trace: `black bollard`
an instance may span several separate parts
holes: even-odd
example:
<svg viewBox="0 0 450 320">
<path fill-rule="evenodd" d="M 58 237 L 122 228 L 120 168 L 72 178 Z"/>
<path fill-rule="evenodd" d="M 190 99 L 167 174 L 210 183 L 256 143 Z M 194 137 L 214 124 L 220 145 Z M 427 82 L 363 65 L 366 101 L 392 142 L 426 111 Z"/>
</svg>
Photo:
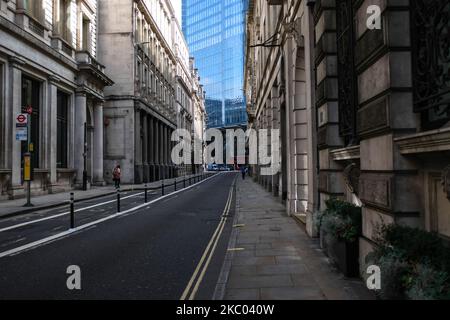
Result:
<svg viewBox="0 0 450 320">
<path fill-rule="evenodd" d="M 120 188 L 117 188 L 117 213 L 120 213 L 121 211 L 121 207 L 120 200 L 121 202 L 120 195 Z"/>
<path fill-rule="evenodd" d="M 177 191 L 177 181 L 175 177 L 174 182 L 174 191 Z"/>
<path fill-rule="evenodd" d="M 70 228 L 73 229 L 74 229 L 75 225 L 74 216 L 74 194 L 72 191 L 70 194 Z"/>
<path fill-rule="evenodd" d="M 148 201 L 148 187 L 146 183 L 144 187 L 145 202 L 146 204 Z"/>
<path fill-rule="evenodd" d="M 162 186 L 161 184 L 162 191 L 162 195 L 163 197 L 165 193 L 164 186 L 164 180 L 162 180 Z"/>
</svg>

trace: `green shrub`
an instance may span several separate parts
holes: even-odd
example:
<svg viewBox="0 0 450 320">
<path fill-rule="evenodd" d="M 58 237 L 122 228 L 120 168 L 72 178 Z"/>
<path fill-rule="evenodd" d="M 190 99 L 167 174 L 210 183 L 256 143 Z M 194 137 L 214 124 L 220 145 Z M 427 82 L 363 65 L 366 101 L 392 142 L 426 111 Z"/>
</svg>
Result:
<svg viewBox="0 0 450 320">
<path fill-rule="evenodd" d="M 437 269 L 450 271 L 450 255 L 449 249 L 443 243 L 442 239 L 437 234 L 425 231 L 420 229 L 397 225 L 382 226 L 382 238 L 381 243 L 386 247 L 394 247 L 403 252 L 406 260 L 414 264 L 428 264 Z"/>
<path fill-rule="evenodd" d="M 335 238 L 341 240 L 352 242 L 356 241 L 361 233 L 362 226 L 361 213 L 361 208 L 347 202 L 334 198 L 333 198 L 326 201 L 326 210 L 318 215 L 318 222 L 319 228 L 323 228 L 326 233 L 331 235 Z"/>
<path fill-rule="evenodd" d="M 377 239 L 379 246 L 370 254 L 366 258 L 366 263 L 376 264 L 380 267 L 382 278 L 382 287 L 379 293 L 380 297 L 386 299 L 401 299 L 405 298 L 417 300 L 450 299 L 450 260 L 449 249 L 437 235 L 423 230 L 393 224 L 388 226 L 383 226 Z"/>
<path fill-rule="evenodd" d="M 449 277 L 447 272 L 434 270 L 434 268 L 428 265 L 418 265 L 417 268 L 415 277 L 413 277 L 409 288 L 406 293 L 409 299 L 414 300 L 446 300 L 450 299 L 449 281 Z"/>
</svg>

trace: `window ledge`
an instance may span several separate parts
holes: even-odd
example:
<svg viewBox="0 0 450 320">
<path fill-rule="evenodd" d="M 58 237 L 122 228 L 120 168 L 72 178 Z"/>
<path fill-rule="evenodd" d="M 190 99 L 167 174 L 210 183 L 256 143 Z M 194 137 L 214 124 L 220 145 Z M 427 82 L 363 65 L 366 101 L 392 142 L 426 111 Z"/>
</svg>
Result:
<svg viewBox="0 0 450 320">
<path fill-rule="evenodd" d="M 353 146 L 345 148 L 339 149 L 334 150 L 330 152 L 331 159 L 335 161 L 342 161 L 360 159 L 360 147 L 358 144 L 357 146 Z"/>
<path fill-rule="evenodd" d="M 424 132 L 411 135 L 394 139 L 400 150 L 400 154 L 415 154 L 435 152 L 444 151 L 450 151 L 450 128 L 444 128 L 446 129 L 441 129 Z"/>
</svg>

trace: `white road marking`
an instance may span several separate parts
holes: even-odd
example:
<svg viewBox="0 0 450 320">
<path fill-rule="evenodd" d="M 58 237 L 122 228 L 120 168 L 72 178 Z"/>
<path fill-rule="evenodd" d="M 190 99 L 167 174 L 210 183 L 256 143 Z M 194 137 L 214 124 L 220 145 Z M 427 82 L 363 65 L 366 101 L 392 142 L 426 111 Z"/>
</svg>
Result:
<svg viewBox="0 0 450 320">
<path fill-rule="evenodd" d="M 221 220 L 209 242 L 194 272 L 191 278 L 180 299 L 181 300 L 187 300 L 185 299 L 193 300 L 203 279 L 203 278 L 211 260 L 226 223 L 229 211 L 231 206 L 233 195 L 233 191 L 234 185 L 236 180 L 234 180 L 230 189 L 227 201 L 223 212 Z M 202 267 L 202 270 L 196 281 L 196 279 L 199 272 Z M 192 291 L 188 299 L 188 294 L 192 289 Z M 210 251 L 211 245 L 212 249 Z M 192 288 L 193 284 L 195 286 Z"/>
<path fill-rule="evenodd" d="M 179 190 L 148 202 L 122 212 L 111 215 L 106 217 L 78 227 L 71 229 L 65 231 L 27 244 L 22 246 L 5 251 L 0 253 L 0 258 L 9 256 L 16 255 L 24 251 L 27 251 L 60 239 L 68 236 L 74 233 L 88 229 L 101 223 L 133 212 L 157 202 L 166 198 L 190 189 L 211 179 L 219 175 L 214 175 L 206 179 L 184 189 Z"/>
<path fill-rule="evenodd" d="M 44 218 L 34 220 L 18 224 L 0 229 L 0 233 L 3 232 L 15 229 L 40 222 L 49 220 L 57 218 L 66 215 L 70 214 L 70 210 L 65 212 L 61 213 Z M 73 212 L 79 212 L 87 210 L 107 204 L 112 203 L 117 201 L 117 199 L 97 204 L 83 208 L 77 209 Z M 138 196 L 141 193 L 121 198 L 121 200 L 125 200 L 126 199 Z M 44 215 L 39 215 L 42 216 Z"/>
<path fill-rule="evenodd" d="M 27 239 L 26 237 L 22 237 L 22 238 L 17 239 L 13 241 L 8 242 L 1 245 L 1 247 L 5 247 L 9 245 L 10 245 L 23 241 Z"/>
</svg>

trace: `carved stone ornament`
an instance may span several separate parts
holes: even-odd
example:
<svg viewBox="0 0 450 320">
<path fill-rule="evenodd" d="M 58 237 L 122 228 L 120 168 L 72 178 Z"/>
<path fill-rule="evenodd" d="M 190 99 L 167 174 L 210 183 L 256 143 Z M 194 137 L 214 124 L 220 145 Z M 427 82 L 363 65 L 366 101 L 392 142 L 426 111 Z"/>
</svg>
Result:
<svg viewBox="0 0 450 320">
<path fill-rule="evenodd" d="M 296 18 L 296 19 L 290 22 L 285 23 L 284 28 L 285 26 L 286 33 L 289 35 L 293 35 L 295 40 L 296 41 L 298 46 L 303 46 L 303 37 L 301 33 L 301 18 Z"/>
<path fill-rule="evenodd" d="M 343 174 L 345 182 L 351 193 L 358 195 L 359 185 L 360 170 L 358 166 L 354 163 L 352 163 L 346 167 L 343 172 Z"/>
<path fill-rule="evenodd" d="M 442 175 L 442 183 L 443 187 L 448 199 L 450 200 L 450 165 L 448 165 L 448 166 L 444 168 Z"/>
</svg>

